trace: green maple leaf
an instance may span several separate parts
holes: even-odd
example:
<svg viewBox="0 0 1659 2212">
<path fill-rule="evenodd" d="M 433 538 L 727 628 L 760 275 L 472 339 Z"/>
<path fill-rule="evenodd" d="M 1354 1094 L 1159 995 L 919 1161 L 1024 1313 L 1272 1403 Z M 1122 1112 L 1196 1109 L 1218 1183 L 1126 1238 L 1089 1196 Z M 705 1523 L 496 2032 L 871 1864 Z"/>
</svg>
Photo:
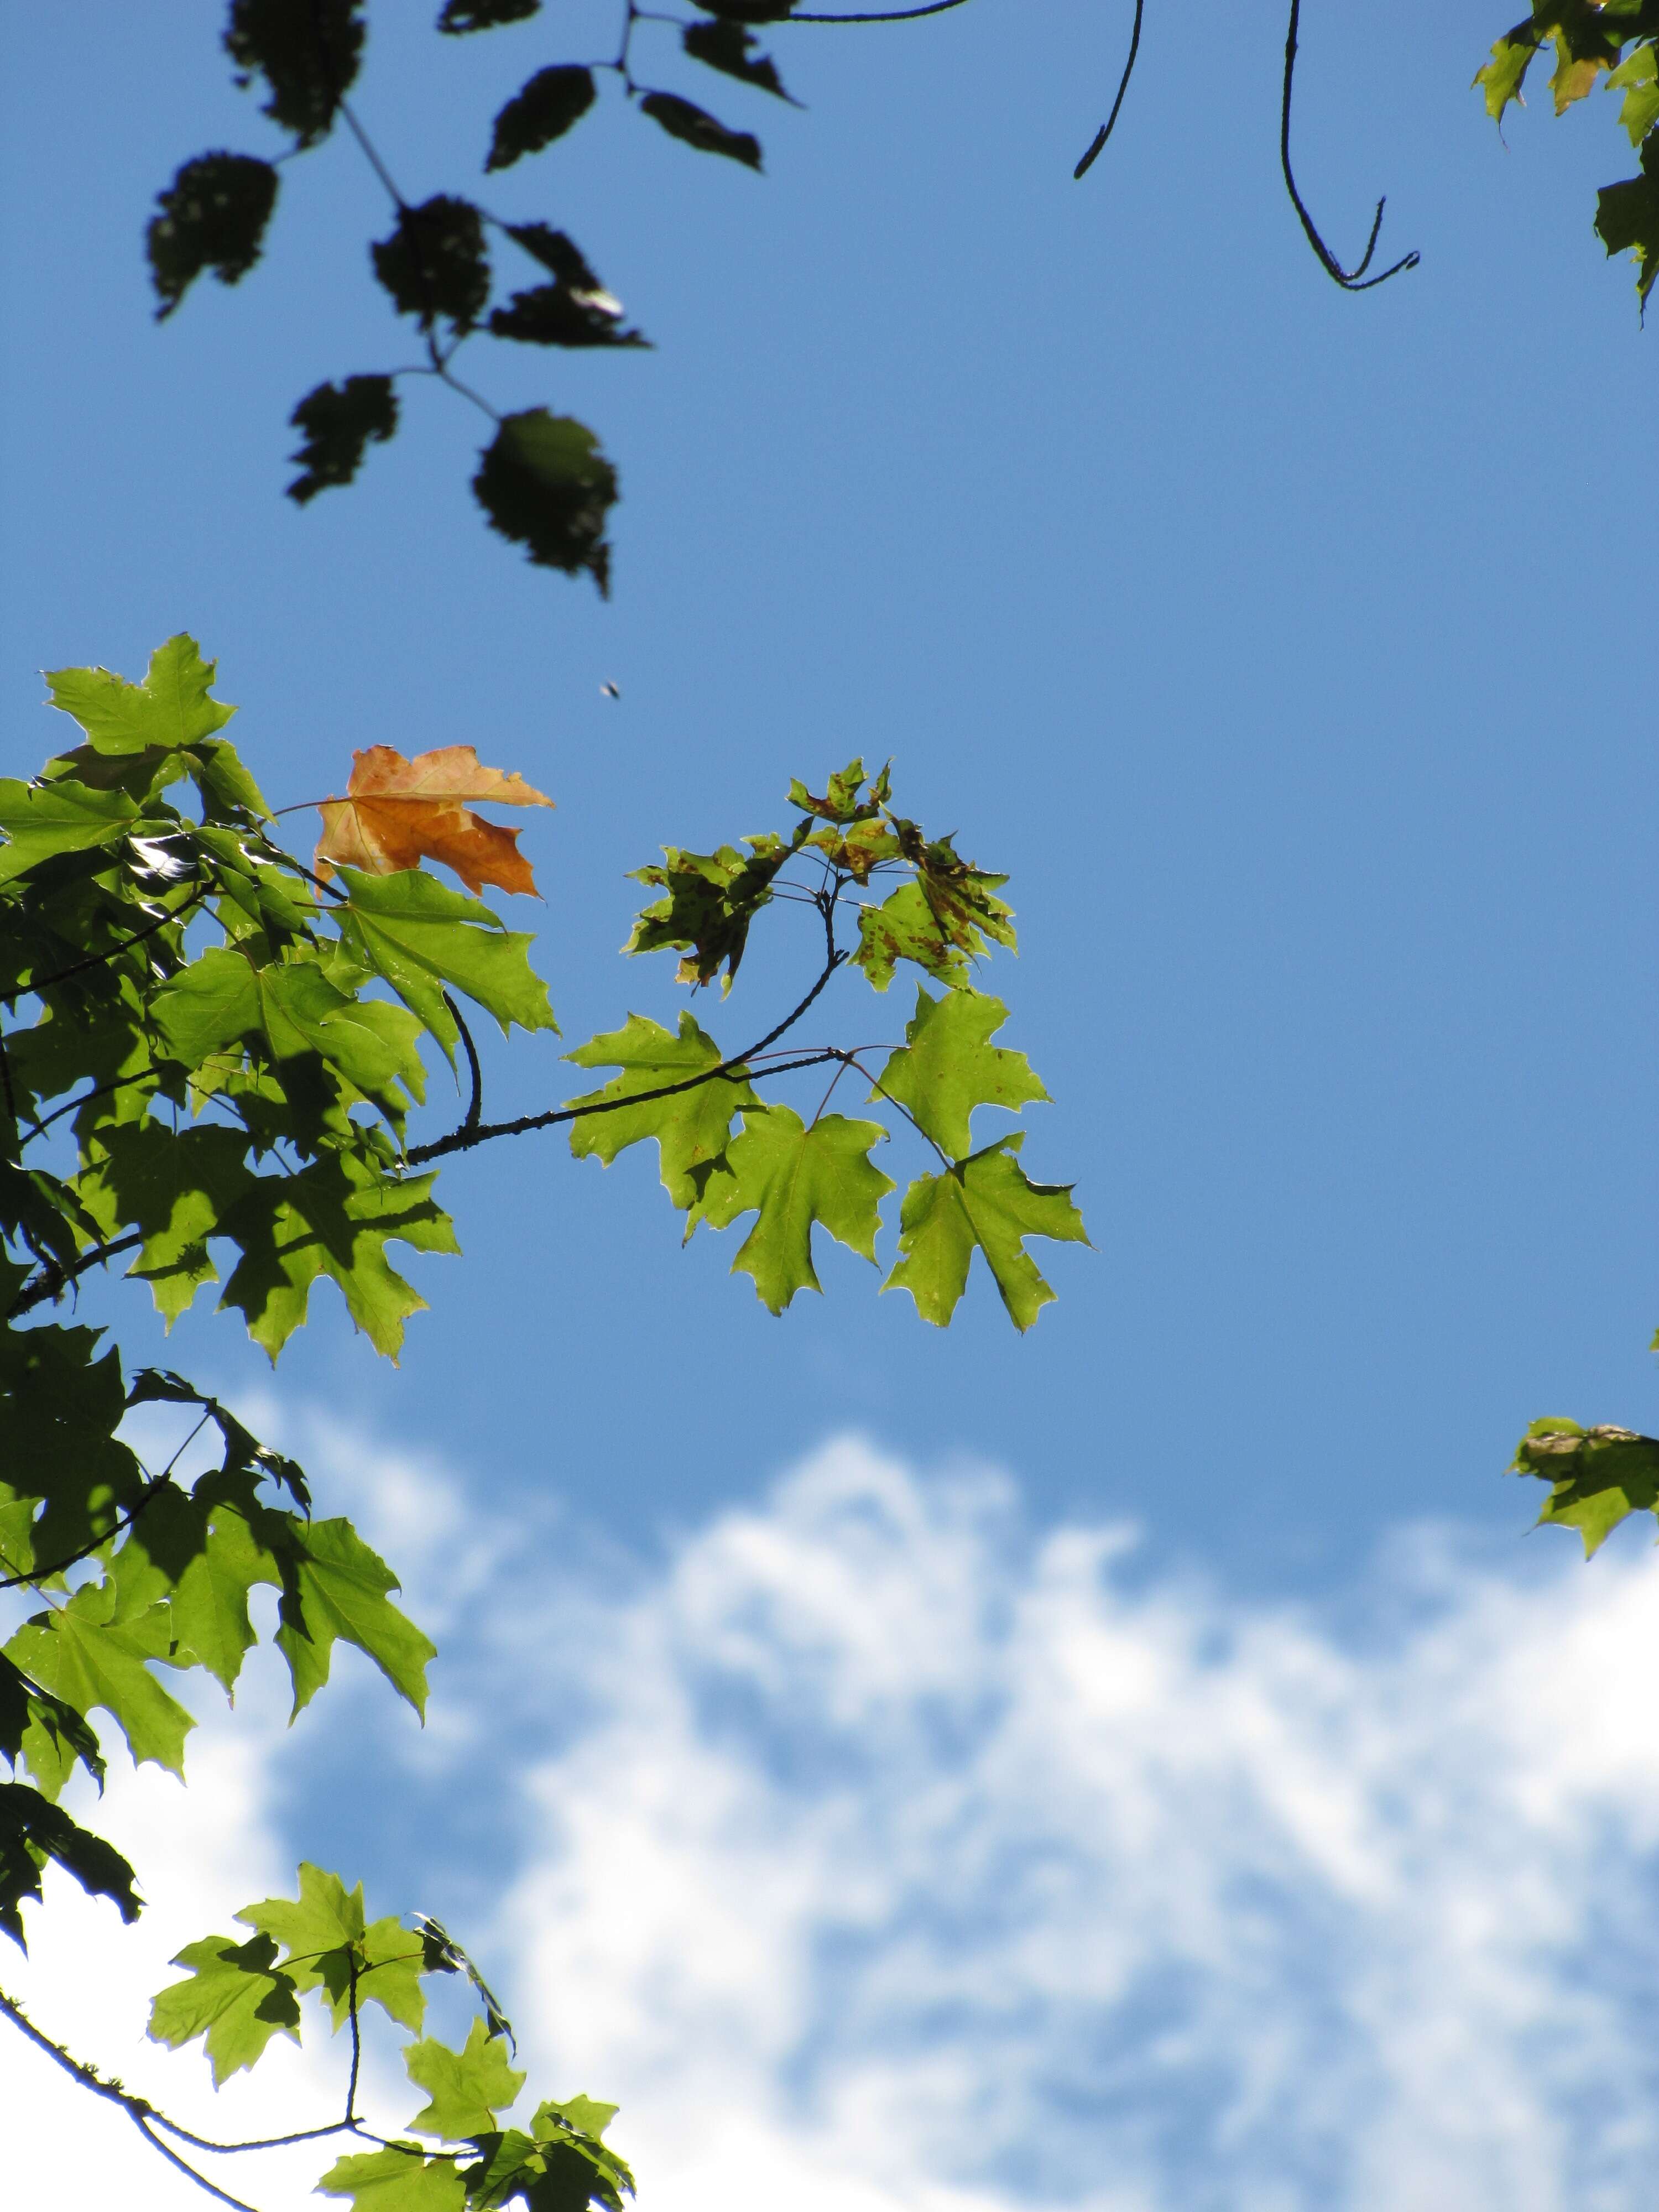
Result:
<svg viewBox="0 0 1659 2212">
<path fill-rule="evenodd" d="M 1007 1019 L 1007 1008 L 999 999 L 971 991 L 956 992 L 937 1000 L 919 986 L 915 1016 L 906 1028 L 907 1046 L 890 1055 L 872 1097 L 884 1094 L 907 1108 L 921 1129 L 954 1160 L 964 1158 L 971 1150 L 970 1121 L 974 1108 L 988 1104 L 1017 1111 L 1027 1102 L 1047 1101 L 1048 1095 L 1024 1054 L 989 1045 L 988 1039 Z"/>
<path fill-rule="evenodd" d="M 255 1482 L 246 1475 L 205 1477 L 190 1495 L 170 1483 L 147 1502 L 112 1565 L 125 1592 L 169 1598 L 175 1661 L 202 1665 L 229 1692 L 255 1639 L 246 1601 L 254 1585 L 281 1583 L 279 1564 L 251 1530 Z"/>
<path fill-rule="evenodd" d="M 144 1473 L 132 1451 L 112 1435 L 124 1417 L 125 1402 L 118 1352 L 94 1355 L 100 1331 L 47 1325 L 0 1334 L 0 1510 L 5 1516 L 1 1545 L 9 1574 L 40 1569 L 49 1577 L 54 1565 L 114 1530 L 143 1492 Z M 40 1521 L 33 1518 L 34 1500 L 46 1501 Z"/>
<path fill-rule="evenodd" d="M 0 1751 L 15 1766 L 24 1758 L 47 1796 L 55 1801 L 76 1762 L 82 1764 L 101 1790 L 105 1769 L 95 1735 L 81 1711 L 34 1684 L 9 1659 L 0 1653 Z"/>
<path fill-rule="evenodd" d="M 493 2131 L 495 2114 L 512 2106 L 523 2087 L 526 2075 L 510 2067 L 504 2040 L 489 2033 L 483 2020 L 473 2019 L 464 2050 L 458 2053 L 433 2039 L 409 2045 L 404 2053 L 407 2072 L 416 2086 L 428 2092 L 430 2100 L 409 2124 L 413 2131 L 456 2142 Z"/>
<path fill-rule="evenodd" d="M 1571 1526 L 1581 1534 L 1587 1558 L 1594 1554 L 1614 1528 L 1632 1513 L 1653 1510 L 1659 1516 L 1659 1441 L 1611 1425 L 1586 1429 L 1564 1418 L 1534 1421 L 1522 1440 L 1510 1471 L 1533 1475 L 1549 1483 L 1553 1489 L 1540 1514 L 1540 1522 Z"/>
<path fill-rule="evenodd" d="M 417 1101 L 423 1097 L 424 1075 L 416 1042 L 422 1024 L 411 1012 L 381 1003 L 360 1000 L 335 988 L 314 957 L 257 966 L 242 952 L 222 946 L 210 948 L 155 994 L 151 1010 L 161 1036 L 181 1064 L 192 1070 L 229 1046 L 257 1038 L 279 1062 L 315 1052 L 352 1086 L 397 1121 L 404 1109 L 398 1084 Z"/>
<path fill-rule="evenodd" d="M 216 2087 L 236 2071 L 253 2067 L 275 2036 L 282 2033 L 298 2043 L 300 2021 L 294 1978 L 276 1967 L 276 1946 L 263 1933 L 240 1943 L 226 1936 L 211 1936 L 185 1947 L 171 1963 L 191 1969 L 187 1978 L 161 1991 L 153 2002 L 148 2031 L 150 2039 L 174 2049 L 203 2035 Z"/>
<path fill-rule="evenodd" d="M 116 756 L 142 753 L 151 749 L 174 750 L 210 738 L 233 717 L 236 709 L 209 696 L 217 664 L 204 662 L 194 640 L 181 633 L 155 650 L 143 683 L 137 685 L 103 668 L 67 669 L 46 673 L 51 704 L 78 722 L 95 751 Z"/>
<path fill-rule="evenodd" d="M 425 1668 L 436 1654 L 431 1641 L 388 1601 L 388 1593 L 400 1588 L 396 1577 L 343 1519 L 304 1522 L 295 1516 L 268 1514 L 261 1517 L 261 1531 L 271 1534 L 283 1578 L 281 1622 L 276 1638 L 290 1668 L 297 1714 L 328 1679 L 332 1644 L 340 1638 L 362 1650 L 405 1700 L 423 1714 L 426 1695 Z M 279 1522 L 287 1533 L 278 1539 L 273 1532 Z"/>
<path fill-rule="evenodd" d="M 95 791 L 71 779 L 33 787 L 9 778 L 0 778 L 0 826 L 8 841 L 0 850 L 0 887 L 7 884 L 51 857 L 112 843 L 125 836 L 139 817 L 134 801 L 121 791 Z"/>
<path fill-rule="evenodd" d="M 337 912 L 343 942 L 363 966 L 383 977 L 452 1056 L 459 1030 L 444 1000 L 444 986 L 452 985 L 492 1013 L 505 1033 L 514 1021 L 526 1030 L 557 1029 L 544 984 L 528 965 L 532 935 L 510 932 L 483 902 L 452 890 L 422 871 L 412 869 L 378 878 L 342 867 L 337 875 L 349 894 L 349 906 Z"/>
<path fill-rule="evenodd" d="M 1638 145 L 1659 119 L 1659 47 L 1650 44 L 1637 47 L 1607 77 L 1608 88 L 1620 89 L 1625 94 L 1620 118 L 1633 145 Z"/>
<path fill-rule="evenodd" d="M 348 2156 L 338 2160 L 317 2185 L 317 2192 L 352 2198 L 356 2212 L 461 2212 L 468 2194 L 452 2160 L 427 2158 L 419 2146 L 392 2144 L 373 2153 Z"/>
<path fill-rule="evenodd" d="M 109 1712 L 124 1733 L 136 1763 L 154 1762 L 181 1775 L 185 1737 L 196 1723 L 149 1673 L 148 1661 L 169 1658 L 173 1649 L 168 1607 L 156 1604 L 131 1618 L 119 1617 L 118 1589 L 113 1580 L 81 1587 L 64 1605 L 26 1621 L 5 1646 L 6 1655 L 37 1683 L 82 1714 L 99 1707 Z"/>
<path fill-rule="evenodd" d="M 577 1121 L 571 1125 L 570 1143 L 574 1157 L 594 1157 L 608 1166 L 629 1145 L 652 1139 L 659 1143 L 661 1180 L 675 1206 L 691 1209 L 702 1192 L 708 1169 L 725 1156 L 732 1117 L 738 1108 L 759 1104 L 746 1079 L 721 1078 L 678 1093 Z M 618 1066 L 623 1072 L 600 1090 L 566 1103 L 572 1108 L 629 1097 L 684 1080 L 721 1064 L 721 1052 L 687 1012 L 681 1012 L 678 1036 L 648 1018 L 630 1013 L 623 1030 L 595 1036 L 565 1057 L 582 1067 Z"/>
<path fill-rule="evenodd" d="M 92 1163 L 77 1181 L 77 1192 L 106 1240 L 137 1227 L 144 1240 L 128 1273 L 149 1283 L 155 1306 L 170 1328 L 204 1284 L 217 1279 L 217 1270 L 208 1253 L 207 1239 L 255 1180 L 245 1160 L 251 1139 L 246 1133 L 216 1125 L 176 1131 L 151 1118 L 100 1130 Z"/>
<path fill-rule="evenodd" d="M 882 1287 L 909 1290 L 924 1320 L 945 1327 L 964 1291 L 974 1251 L 982 1252 L 1011 1317 L 1023 1332 L 1054 1294 L 1024 1249 L 1024 1238 L 1036 1235 L 1060 1241 L 1089 1242 L 1080 1215 L 1070 1200 L 1070 1186 L 1044 1186 L 1030 1182 L 1014 1156 L 1024 1142 L 1023 1132 L 999 1140 L 938 1176 L 923 1176 L 908 1187 L 901 1212 L 900 1260 Z"/>
<path fill-rule="evenodd" d="M 715 1228 L 724 1228 L 744 1212 L 757 1211 L 758 1217 L 732 1268 L 752 1275 L 759 1297 L 775 1315 L 782 1312 L 799 1289 L 821 1290 L 811 1251 L 812 1225 L 818 1222 L 836 1239 L 873 1263 L 879 1200 L 896 1187 L 867 1158 L 873 1145 L 887 1137 L 880 1125 L 830 1115 L 807 1127 L 793 1110 L 782 1105 L 745 1108 L 744 1133 L 728 1147 L 729 1174 L 705 1200 L 704 1215 Z"/>
<path fill-rule="evenodd" d="M 361 1884 L 349 1892 L 339 1877 L 309 1863 L 301 1863 L 297 1899 L 272 1899 L 245 1907 L 234 1917 L 283 1947 L 283 1967 L 300 1993 L 319 1989 L 327 2000 L 337 2031 L 349 2016 L 354 1971 L 359 2009 L 374 2002 L 400 2024 L 418 2032 L 424 2016 L 424 1996 L 419 1983 L 423 1955 L 421 1942 L 392 1917 L 368 1923 Z"/>
<path fill-rule="evenodd" d="M 805 841 L 811 820 L 803 820 L 789 843 L 769 833 L 744 839 L 752 850 L 746 855 L 728 844 L 710 855 L 665 847 L 663 861 L 633 872 L 635 880 L 664 889 L 666 896 L 641 912 L 624 951 L 632 955 L 669 947 L 684 951 L 677 980 L 693 985 L 707 985 L 726 963 L 725 991 L 729 989 L 741 962 L 753 918 L 771 898 L 773 880 Z"/>
<path fill-rule="evenodd" d="M 475 2137 L 483 2154 L 478 2164 L 465 2170 L 470 2198 L 477 2205 L 499 2206 L 520 2197 L 532 2212 L 583 2212 L 596 2202 L 612 2212 L 623 2212 L 623 2197 L 634 2192 L 634 2179 L 626 2163 L 599 2138 L 617 2107 L 579 2096 L 562 2105 L 550 2100 L 540 2106 L 532 2120 L 531 2134 L 517 2130 Z"/>
<path fill-rule="evenodd" d="M 429 1199 L 436 1174 L 402 1177 L 381 1174 L 353 1155 L 331 1152 L 297 1175 L 260 1177 L 221 1224 L 221 1232 L 241 1246 L 242 1256 L 227 1284 L 220 1304 L 242 1311 L 251 1334 L 274 1361 L 292 1332 L 305 1322 L 311 1285 L 325 1276 L 339 1285 L 354 1321 L 382 1353 L 395 1356 L 402 1342 L 404 1321 L 427 1303 L 388 1263 L 383 1248 L 393 1239 L 427 1252 L 455 1253 L 459 1249 L 450 1219 Z"/>
</svg>

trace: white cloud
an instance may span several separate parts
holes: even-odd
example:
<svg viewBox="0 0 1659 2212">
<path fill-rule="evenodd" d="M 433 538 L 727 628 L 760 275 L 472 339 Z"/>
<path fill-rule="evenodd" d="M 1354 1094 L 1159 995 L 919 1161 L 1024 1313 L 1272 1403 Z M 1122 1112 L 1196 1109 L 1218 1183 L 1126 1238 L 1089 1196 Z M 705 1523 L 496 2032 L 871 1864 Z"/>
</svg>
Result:
<svg viewBox="0 0 1659 2212">
<path fill-rule="evenodd" d="M 997 1480 L 926 1481 L 850 1442 L 824 1451 L 758 1507 L 720 1515 L 609 1598 L 566 1588 L 538 1632 L 471 1650 L 430 1758 L 466 1787 L 466 1753 L 504 1711 L 580 1713 L 534 1765 L 531 1845 L 489 1931 L 537 2081 L 618 2099 L 617 2142 L 641 2169 L 644 2212 L 1006 2212 L 1060 2205 L 1141 2212 L 1646 2212 L 1659 2157 L 1659 1571 L 1649 1559 L 1554 1565 L 1525 1581 L 1475 1572 L 1447 1540 L 1406 1542 L 1339 1624 L 1146 1577 L 1122 1530 L 1028 1528 Z M 241 1730 L 205 1729 L 189 1838 L 176 1826 L 177 1787 L 150 1774 L 119 1787 L 114 1816 L 150 1878 L 158 1924 L 107 1970 L 88 1933 L 103 1908 L 69 1906 L 37 1942 L 40 2014 L 174 2107 L 193 2063 L 134 2051 L 155 1959 L 284 1875 L 272 1836 L 276 1712 L 255 1702 Z M 441 1475 L 352 1445 L 366 1511 L 417 1589 L 459 1553 L 554 1583 L 570 1543 L 505 1563 L 458 1513 Z M 201 2201 L 112 2134 L 86 2173 L 24 2163 L 34 2201 L 100 2212 L 118 2171 L 123 2203 L 159 2211 Z M 76 2092 L 1 2049 L 46 2138 L 94 2132 Z M 323 2094 L 299 2058 L 282 2109 Z M 301 2200 L 262 2179 L 252 2200 L 271 2212 Z"/>
</svg>

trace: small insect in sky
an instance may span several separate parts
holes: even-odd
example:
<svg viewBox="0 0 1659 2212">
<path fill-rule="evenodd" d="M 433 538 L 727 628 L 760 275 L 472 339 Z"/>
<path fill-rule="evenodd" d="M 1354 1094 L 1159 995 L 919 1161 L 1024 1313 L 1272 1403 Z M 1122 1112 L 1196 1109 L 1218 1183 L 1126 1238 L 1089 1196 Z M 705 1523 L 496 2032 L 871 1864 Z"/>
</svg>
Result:
<svg viewBox="0 0 1659 2212">
<path fill-rule="evenodd" d="M 621 696 L 620 688 L 614 681 L 607 680 L 600 685 L 602 695 L 615 700 L 619 700 Z"/>
</svg>

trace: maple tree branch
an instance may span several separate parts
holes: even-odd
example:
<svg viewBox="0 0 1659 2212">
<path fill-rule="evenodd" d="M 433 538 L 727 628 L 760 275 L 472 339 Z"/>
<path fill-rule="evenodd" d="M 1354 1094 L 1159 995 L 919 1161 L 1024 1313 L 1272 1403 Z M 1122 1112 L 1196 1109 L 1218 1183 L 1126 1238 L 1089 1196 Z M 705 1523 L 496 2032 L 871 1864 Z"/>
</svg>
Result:
<svg viewBox="0 0 1659 2212">
<path fill-rule="evenodd" d="M 1289 149 L 1294 70 L 1297 54 L 1301 0 L 1291 0 L 1285 54 L 1280 139 L 1281 167 L 1288 193 L 1315 254 L 1334 283 L 1347 291 L 1362 291 L 1382 284 L 1395 275 L 1419 265 L 1420 254 L 1413 249 L 1376 276 L 1365 276 L 1377 243 L 1386 201 L 1379 198 L 1368 242 L 1361 258 L 1352 270 L 1345 270 L 1323 241 L 1301 197 L 1294 178 Z"/>
<path fill-rule="evenodd" d="M 728 1079 L 783 1035 L 805 1013 L 848 956 L 836 950 L 808 993 L 784 1019 L 749 1048 L 679 1081 L 619 1097 L 552 1109 L 501 1123 L 463 1125 L 446 1136 L 411 1149 L 405 1157 L 410 1167 L 502 1137 L 525 1133 L 683 1093 L 717 1080 Z M 765 1073 L 772 1077 L 800 1067 L 819 1065 L 837 1055 L 828 1047 Z"/>
<path fill-rule="evenodd" d="M 466 1023 L 452 995 L 447 990 L 442 994 L 444 1003 L 456 1024 L 468 1062 L 471 1085 L 471 1096 L 462 1126 L 463 1129 L 476 1129 L 481 1121 L 482 1075 L 479 1058 L 474 1041 Z"/>
<path fill-rule="evenodd" d="M 1081 179 L 1103 149 L 1114 130 L 1135 66 L 1143 25 L 1145 0 L 1136 0 L 1129 49 L 1118 90 L 1108 118 L 1074 168 L 1074 180 Z"/>
<path fill-rule="evenodd" d="M 135 1231 L 122 1237 L 89 1250 L 71 1265 L 52 1261 L 24 1287 L 6 1310 L 5 1318 L 9 1319 L 29 1310 L 46 1299 L 57 1297 L 70 1283 L 94 1267 L 144 1243 L 144 1231 Z"/>
</svg>

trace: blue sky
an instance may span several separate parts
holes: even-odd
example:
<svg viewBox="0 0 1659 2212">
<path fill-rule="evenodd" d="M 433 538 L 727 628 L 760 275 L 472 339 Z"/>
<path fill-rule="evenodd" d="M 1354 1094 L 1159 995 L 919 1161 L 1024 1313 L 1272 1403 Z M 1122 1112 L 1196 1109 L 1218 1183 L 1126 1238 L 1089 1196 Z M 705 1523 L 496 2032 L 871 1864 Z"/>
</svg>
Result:
<svg viewBox="0 0 1659 2212">
<path fill-rule="evenodd" d="M 1340 295 L 1308 254 L 1277 176 L 1278 28 L 1230 11 L 1151 18 L 1118 136 L 1083 185 L 1069 174 L 1115 87 L 1127 23 L 1070 0 L 983 0 L 929 25 L 768 33 L 804 114 L 711 79 L 700 96 L 766 141 L 766 177 L 693 155 L 613 109 L 489 185 L 491 206 L 567 226 L 658 349 L 612 360 L 476 352 L 473 373 L 501 404 L 555 404 L 593 422 L 623 474 L 612 600 L 530 568 L 483 527 L 466 493 L 480 433 L 463 404 L 421 390 L 357 486 L 297 511 L 281 497 L 293 401 L 319 380 L 410 357 L 362 257 L 386 211 L 349 145 L 289 166 L 267 264 L 235 291 L 204 284 L 164 327 L 151 323 L 138 242 L 151 195 L 191 152 L 269 144 L 198 8 L 29 9 L 0 0 L 7 573 L 0 635 L 8 769 L 26 774 L 53 740 L 38 669 L 94 660 L 134 673 L 162 636 L 191 628 L 243 709 L 234 732 L 277 804 L 337 789 L 355 745 L 471 743 L 558 799 L 526 837 L 547 896 L 533 923 L 567 1042 L 678 1003 L 668 965 L 618 963 L 642 860 L 779 822 L 787 781 L 890 751 L 907 807 L 1011 876 L 1024 950 L 991 976 L 1057 1103 L 1032 1115 L 1031 1170 L 1076 1182 L 1097 1249 L 1053 1252 L 1058 1303 L 1020 1340 L 981 1282 L 945 1335 L 838 1250 L 822 1267 L 827 1293 L 771 1320 L 713 1237 L 678 1251 L 674 1217 L 637 1154 L 605 1173 L 532 1138 L 446 1171 L 466 1260 L 416 1264 L 431 1305 L 392 1370 L 323 1296 L 272 1403 L 441 1463 L 468 1513 L 533 1505 L 550 1547 L 663 1573 L 827 1438 L 854 1428 L 924 1476 L 969 1462 L 999 1468 L 1036 1526 L 1139 1524 L 1125 1577 L 1261 1607 L 1336 1604 L 1404 1522 L 1457 1522 L 1460 1553 L 1531 1588 L 1552 1537 L 1520 1546 L 1534 1498 L 1497 1478 L 1524 1422 L 1546 1411 L 1652 1425 L 1652 787 L 1639 507 L 1626 457 L 1653 387 L 1632 283 L 1589 234 L 1595 191 L 1626 159 L 1607 104 L 1510 118 L 1506 151 L 1465 87 L 1501 22 L 1431 9 L 1309 14 L 1296 126 L 1302 185 L 1336 248 L 1352 252 L 1386 189 L 1385 249 L 1420 248 L 1422 267 L 1363 298 Z M 476 176 L 485 116 L 544 58 L 603 50 L 611 13 L 583 2 L 523 29 L 440 46 L 422 9 L 381 9 L 359 106 L 411 198 Z M 283 1833 L 410 1854 L 332 1796 L 345 1739 L 319 1731 L 291 1766 Z M 698 1009 L 723 1042 L 767 1027 L 811 956 L 784 919 L 727 1007 Z M 174 1334 L 168 1362 L 234 1388 L 265 1390 L 262 1367 L 205 1311 Z M 491 1106 L 565 1096 L 554 1042 L 493 1054 Z M 457 1792 L 392 1773 L 386 1777 L 447 1838 Z M 849 980 L 836 1029 L 871 1018 Z"/>
</svg>

